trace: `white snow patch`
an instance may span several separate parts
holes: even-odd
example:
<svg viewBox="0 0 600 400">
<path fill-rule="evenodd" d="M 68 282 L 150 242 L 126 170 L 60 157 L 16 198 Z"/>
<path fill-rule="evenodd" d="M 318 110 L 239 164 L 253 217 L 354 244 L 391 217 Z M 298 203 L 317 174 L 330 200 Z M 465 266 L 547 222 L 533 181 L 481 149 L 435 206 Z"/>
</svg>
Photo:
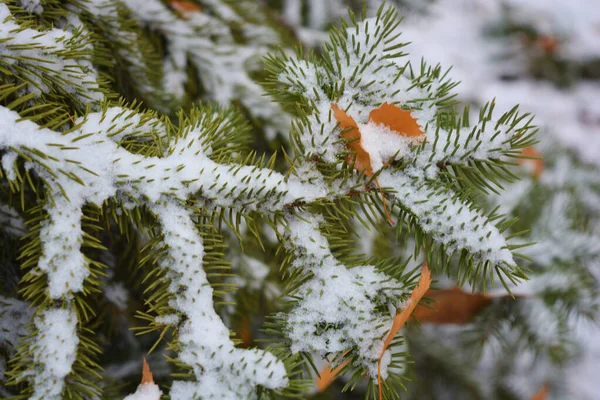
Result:
<svg viewBox="0 0 600 400">
<path fill-rule="evenodd" d="M 76 328 L 78 320 L 73 310 L 53 308 L 42 312 L 34 321 L 38 333 L 36 337 L 36 346 L 33 355 L 34 366 L 24 374 L 32 376 L 34 392 L 30 398 L 32 400 L 61 400 L 64 386 L 64 379 L 71 372 L 72 366 L 76 358 L 77 348 L 79 341 Z"/>
<path fill-rule="evenodd" d="M 159 400 L 162 394 L 161 390 L 159 388 L 157 384 L 151 383 L 144 383 L 139 385 L 138 386 L 136 392 L 125 397 L 123 400 Z"/>
</svg>

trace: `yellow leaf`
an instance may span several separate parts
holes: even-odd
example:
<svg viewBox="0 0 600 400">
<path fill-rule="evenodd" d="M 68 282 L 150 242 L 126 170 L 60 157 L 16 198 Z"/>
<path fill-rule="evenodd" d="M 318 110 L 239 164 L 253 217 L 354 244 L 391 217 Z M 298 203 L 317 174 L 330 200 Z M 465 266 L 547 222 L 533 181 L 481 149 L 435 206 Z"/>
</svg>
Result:
<svg viewBox="0 0 600 400">
<path fill-rule="evenodd" d="M 369 154 L 362 145 L 361 140 L 361 133 L 356 123 L 352 117 L 348 116 L 346 112 L 338 107 L 336 104 L 332 103 L 331 107 L 334 113 L 334 116 L 339 123 L 339 127 L 342 131 L 341 137 L 349 141 L 347 145 L 350 150 L 356 153 L 355 168 L 360 171 L 364 170 L 365 175 L 370 177 L 374 175 L 372 168 Z"/>
<path fill-rule="evenodd" d="M 316 378 L 316 386 L 318 391 L 322 392 L 329 387 L 332 382 L 333 382 L 340 371 L 347 365 L 350 360 L 346 360 L 334 369 L 332 369 L 329 363 L 319 372 L 319 377 Z"/>
</svg>

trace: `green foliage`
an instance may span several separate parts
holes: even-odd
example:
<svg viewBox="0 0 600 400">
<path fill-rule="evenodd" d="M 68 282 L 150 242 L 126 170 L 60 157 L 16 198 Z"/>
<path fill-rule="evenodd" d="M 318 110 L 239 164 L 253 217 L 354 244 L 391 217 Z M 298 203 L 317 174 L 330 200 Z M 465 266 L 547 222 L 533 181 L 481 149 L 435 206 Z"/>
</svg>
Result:
<svg viewBox="0 0 600 400">
<path fill-rule="evenodd" d="M 286 48 L 265 58 L 266 71 L 253 64 L 247 50 L 291 43 L 295 35 L 277 22 L 275 13 L 252 2 L 198 2 L 206 8 L 194 15 L 178 15 L 161 2 L 153 2 L 154 14 L 131 8 L 131 2 L 86 3 L 49 1 L 37 15 L 10 1 L 5 22 L 16 27 L 0 46 L 9 56 L 0 60 L 0 105 L 8 127 L 0 133 L 0 208 L 18 229 L 0 228 L 0 239 L 6 239 L 0 254 L 1 292 L 33 308 L 33 315 L 20 344 L 0 341 L 0 356 L 11 359 L 6 381 L 10 398 L 41 398 L 33 375 L 52 370 L 35 356 L 45 331 L 38 328 L 48 311 L 67 310 L 77 317 L 76 332 L 79 342 L 72 366 L 56 396 L 68 399 L 120 398 L 136 389 L 142 354 L 151 354 L 151 367 L 166 399 L 183 386 L 200 392 L 208 376 L 229 396 L 256 395 L 260 398 L 303 398 L 311 390 L 320 358 L 342 368 L 337 374 L 346 376 L 341 392 L 355 391 L 373 400 L 379 398 L 375 374 L 381 345 L 393 318 L 392 309 L 401 309 L 417 281 L 419 266 L 425 261 L 458 283 L 489 290 L 497 277 L 508 290 L 538 266 L 512 260 L 530 240 L 505 242 L 524 234 L 537 218 L 534 211 L 505 216 L 485 204 L 485 198 L 519 178 L 513 160 L 535 142 L 532 118 L 514 108 L 496 119 L 493 102 L 481 107 L 478 122 L 469 122 L 469 110 L 458 116 L 453 83 L 442 66 L 415 65 L 402 61 L 404 44 L 398 40 L 400 18 L 393 8 L 381 7 L 373 20 L 359 21 L 354 15 L 331 30 L 329 42 L 318 53 L 298 48 L 294 57 Z M 357 169 L 356 155 L 349 151 L 330 105 L 335 102 L 364 127 L 370 110 L 391 102 L 417 118 L 426 138 L 397 150 L 372 177 Z M 80 290 L 75 272 L 57 296 L 50 286 L 55 271 L 44 267 L 53 235 L 69 244 L 64 232 L 54 232 L 71 212 L 83 215 L 71 228 L 82 256 Z M 392 341 L 383 388 L 384 399 L 404 398 L 409 376 L 420 382 L 419 369 L 411 370 L 410 356 L 428 346 L 424 339 L 410 331 Z M 537 332 L 519 321 L 520 306 L 499 302 L 482 314 L 468 337 L 503 336 L 506 319 L 521 327 L 517 342 L 562 361 L 561 350 L 541 344 Z M 544 302 L 550 307 L 591 317 L 595 309 L 579 301 L 580 291 L 544 291 Z M 563 272 L 571 274 L 595 297 L 594 280 L 582 269 L 565 264 Z M 257 100 L 255 91 L 265 86 L 274 104 Z M 567 345 L 566 317 L 560 319 L 560 346 Z M 272 134 L 287 129 L 286 120 L 293 119 L 288 141 Z M 222 337 L 190 337 L 190 332 L 223 333 Z M 220 67 L 231 72 L 232 82 L 219 80 Z M 334 286 L 337 278 L 353 286 L 345 292 Z M 455 383 L 468 391 L 478 391 L 465 379 Z M 450 357 L 444 371 L 460 375 Z M 167 76 L 176 76 L 178 88 L 169 87 Z M 63 260 L 74 250 L 71 245 L 63 245 Z M 328 306 L 342 314 L 327 319 Z M 386 223 L 387 206 L 396 226 Z M 227 354 L 241 355 L 232 362 Z"/>
</svg>

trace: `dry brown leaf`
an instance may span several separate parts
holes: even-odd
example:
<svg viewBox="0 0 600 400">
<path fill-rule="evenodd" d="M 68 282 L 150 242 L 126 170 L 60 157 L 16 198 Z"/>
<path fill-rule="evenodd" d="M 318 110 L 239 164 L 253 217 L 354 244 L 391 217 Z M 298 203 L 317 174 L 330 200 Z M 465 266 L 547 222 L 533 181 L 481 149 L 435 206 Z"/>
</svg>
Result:
<svg viewBox="0 0 600 400">
<path fill-rule="evenodd" d="M 143 368 L 141 384 L 149 383 L 154 384 L 152 373 L 146 360 L 144 356 L 143 361 Z"/>
<path fill-rule="evenodd" d="M 369 118 L 370 121 L 377 124 L 382 124 L 386 126 L 391 130 L 398 133 L 399 135 L 407 137 L 420 137 L 424 136 L 424 133 L 418 124 L 416 119 L 411 115 L 411 111 L 401 109 L 395 105 L 386 102 L 378 108 L 371 111 Z"/>
<path fill-rule="evenodd" d="M 354 119 L 348 115 L 345 111 L 339 108 L 336 104 L 332 103 L 331 107 L 334 113 L 334 117 L 339 123 L 339 127 L 342 131 L 341 137 L 344 139 L 349 141 L 347 145 L 350 151 L 356 153 L 355 168 L 360 171 L 364 170 L 365 175 L 370 177 L 374 174 L 372 169 L 370 157 L 369 153 L 363 148 L 361 141 L 361 133 Z"/>
<path fill-rule="evenodd" d="M 413 316 L 422 322 L 444 324 L 464 324 L 470 322 L 472 318 L 493 301 L 493 297 L 479 293 L 468 293 L 464 292 L 458 287 L 438 290 L 429 290 L 425 296 L 434 300 L 430 307 L 419 305 L 414 311 Z"/>
<path fill-rule="evenodd" d="M 241 322 L 240 331 L 240 338 L 242 341 L 242 345 L 245 349 L 246 348 L 250 347 L 252 345 L 252 341 L 251 326 L 250 319 L 246 317 L 244 317 Z"/>
<path fill-rule="evenodd" d="M 394 319 L 392 326 L 388 335 L 384 342 L 378 364 L 378 380 L 379 396 L 380 400 L 383 400 L 381 373 L 381 364 L 382 358 L 389 345 L 392 341 L 400 329 L 406 322 L 421 299 L 429 289 L 431 282 L 431 273 L 427 265 L 426 261 L 421 268 L 421 276 L 415 288 L 411 294 L 407 307 L 400 311 L 398 311 Z"/>
<path fill-rule="evenodd" d="M 424 137 L 424 132 L 422 131 L 415 118 L 412 117 L 410 111 L 404 110 L 392 104 L 385 103 L 378 108 L 371 111 L 369 117 L 369 121 L 378 124 L 383 124 L 391 130 L 401 136 L 410 137 Z M 361 144 L 362 136 L 356 121 L 343 110 L 338 107 L 335 103 L 331 103 L 331 107 L 334 113 L 334 117 L 339 123 L 339 128 L 343 130 L 341 137 L 349 141 L 347 145 L 350 150 L 356 153 L 355 169 L 363 171 L 368 176 L 373 176 L 374 172 L 371 164 L 370 155 Z"/>
<path fill-rule="evenodd" d="M 550 390 L 550 386 L 547 382 L 532 396 L 531 400 L 546 400 L 548 396 Z"/>
<path fill-rule="evenodd" d="M 203 10 L 202 6 L 196 3 L 188 1 L 182 0 L 170 0 L 169 4 L 182 18 L 187 19 L 189 13 L 200 12 Z"/>
<path fill-rule="evenodd" d="M 361 141 L 362 137 L 360 130 L 355 120 L 351 117 L 343 110 L 338 107 L 335 103 L 331 103 L 332 110 L 342 132 L 341 137 L 346 140 L 348 149 L 356 154 L 356 158 L 354 162 L 355 169 L 363 171 L 365 175 L 370 177 L 374 175 L 372 167 L 370 154 L 364 148 Z M 411 117 L 411 112 L 402 109 L 386 102 L 378 108 L 371 111 L 369 117 L 370 122 L 387 126 L 388 128 L 402 136 L 411 137 L 424 137 L 424 133 L 419 126 L 415 118 Z M 375 182 L 379 188 L 382 198 L 385 213 L 390 223 L 395 225 L 388 211 L 384 194 L 375 178 Z"/>
<path fill-rule="evenodd" d="M 536 149 L 530 146 L 523 149 L 521 155 L 528 157 L 535 157 L 533 158 L 521 158 L 517 159 L 519 164 L 529 164 L 533 165 L 534 169 L 533 175 L 536 179 L 540 177 L 544 169 L 544 163 L 542 155 Z"/>
<path fill-rule="evenodd" d="M 426 263 L 424 263 L 421 272 L 421 276 L 417 285 L 411 294 L 410 303 L 405 309 L 397 313 L 389 333 L 384 343 L 378 366 L 378 379 L 380 394 L 380 399 L 382 396 L 381 387 L 380 368 L 381 358 L 399 330 L 403 326 L 422 297 L 427 292 L 431 282 L 431 275 Z M 324 391 L 335 379 L 340 370 L 346 366 L 349 360 L 347 360 L 334 369 L 328 363 L 319 373 L 320 377 L 316 377 L 316 386 L 319 392 Z"/>
<path fill-rule="evenodd" d="M 556 53 L 559 47 L 559 41 L 555 38 L 551 36 L 544 35 L 539 37 L 536 43 L 540 47 L 543 52 L 547 54 L 552 55 Z"/>
</svg>

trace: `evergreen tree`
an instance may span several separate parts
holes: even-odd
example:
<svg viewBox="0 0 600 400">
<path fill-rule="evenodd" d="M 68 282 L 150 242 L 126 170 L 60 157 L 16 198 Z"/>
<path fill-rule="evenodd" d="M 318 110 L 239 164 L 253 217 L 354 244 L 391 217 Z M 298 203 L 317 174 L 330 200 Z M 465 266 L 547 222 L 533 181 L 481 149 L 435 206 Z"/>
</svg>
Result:
<svg viewBox="0 0 600 400">
<path fill-rule="evenodd" d="M 532 159 L 510 170 L 521 179 L 507 185 L 497 194 L 490 192 L 486 203 L 520 219 L 511 229 L 514 233 L 527 228 L 526 238 L 538 245 L 521 249 L 531 260 L 525 263 L 530 281 L 512 290 L 518 298 L 508 301 L 500 292 L 490 301 L 455 293 L 453 280 L 438 283 L 444 290 L 429 295 L 437 301 L 438 316 L 416 312 L 425 326 L 408 332 L 409 351 L 415 363 L 408 386 L 409 398 L 505 398 L 531 399 L 534 393 L 543 393 L 555 399 L 596 399 L 600 390 L 592 375 L 600 356 L 598 328 L 586 321 L 597 319 L 598 265 L 598 207 L 600 203 L 597 156 L 600 143 L 599 109 L 595 106 L 600 95 L 598 83 L 600 52 L 596 39 L 599 5 L 588 1 L 438 0 L 430 2 L 393 1 L 405 16 L 400 29 L 408 59 L 414 66 L 424 60 L 454 66 L 447 76 L 461 81 L 458 99 L 475 109 L 493 96 L 497 107 L 505 108 L 519 102 L 524 110 L 534 112 L 542 131 L 536 137 L 542 142 L 523 152 Z M 303 12 L 290 19 L 296 30 L 316 39 L 315 46 L 319 46 L 319 29 L 336 22 L 338 15 L 334 9 L 318 24 L 310 21 L 312 2 L 305 0 Z M 362 246 L 375 254 L 388 253 L 379 236 L 362 235 L 370 242 Z M 300 2 L 283 1 L 282 9 L 289 9 Z M 451 303 L 463 304 L 449 309 Z M 357 6 L 348 0 L 347 6 Z"/>
<path fill-rule="evenodd" d="M 174 1 L 97 0 L 82 2 L 10 0 L 0 3 L 0 212 L 2 248 L 0 270 L 0 395 L 17 399 L 157 399 L 328 398 L 443 398 L 528 398 L 541 387 L 561 396 L 559 374 L 578 351 L 571 341 L 575 315 L 594 319 L 597 303 L 599 185 L 597 170 L 557 144 L 545 141 L 534 150 L 536 128 L 532 116 L 510 105 L 500 112 L 497 102 L 471 98 L 472 107 L 457 112 L 456 86 L 447 67 L 408 58 L 399 15 L 393 6 L 369 0 L 362 16 L 335 22 L 343 1 L 322 2 Z M 534 362 L 540 372 L 523 387 L 512 383 Z M 297 37 L 320 49 L 291 51 Z M 462 298 L 467 303 L 457 311 L 444 308 Z M 138 387 L 144 355 L 149 364 Z M 319 30 L 331 27 L 328 40 Z M 544 154 L 543 170 L 537 155 Z"/>
</svg>

